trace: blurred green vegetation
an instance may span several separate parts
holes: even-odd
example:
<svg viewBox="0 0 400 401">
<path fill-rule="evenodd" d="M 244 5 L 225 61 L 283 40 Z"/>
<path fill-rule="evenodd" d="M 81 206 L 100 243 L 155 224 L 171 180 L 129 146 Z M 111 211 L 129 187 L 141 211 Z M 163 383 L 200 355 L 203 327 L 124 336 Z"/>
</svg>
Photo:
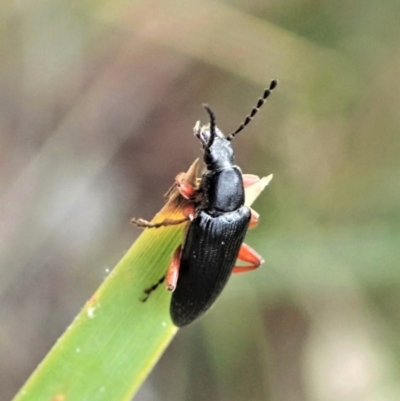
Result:
<svg viewBox="0 0 400 401">
<path fill-rule="evenodd" d="M 274 173 L 274 180 L 254 206 L 262 218 L 259 226 L 248 234 L 247 242 L 267 260 L 259 271 L 235 277 L 208 316 L 179 333 L 136 399 L 188 400 L 397 400 L 400 395 L 400 293 L 399 254 L 400 226 L 400 144 L 399 127 L 400 3 L 396 1 L 242 1 L 192 1 L 72 2 L 43 0 L 35 3 L 4 2 L 0 16 L 0 237 L 0 401 L 11 398 L 139 233 L 127 223 L 133 215 L 149 218 L 162 206 L 162 196 L 178 172 L 185 170 L 201 151 L 191 134 L 196 120 L 207 120 L 201 104 L 207 101 L 215 110 L 219 127 L 226 133 L 235 130 L 272 78 L 279 78 L 280 86 L 251 125 L 235 139 L 236 160 L 245 172 L 263 175 Z"/>
</svg>

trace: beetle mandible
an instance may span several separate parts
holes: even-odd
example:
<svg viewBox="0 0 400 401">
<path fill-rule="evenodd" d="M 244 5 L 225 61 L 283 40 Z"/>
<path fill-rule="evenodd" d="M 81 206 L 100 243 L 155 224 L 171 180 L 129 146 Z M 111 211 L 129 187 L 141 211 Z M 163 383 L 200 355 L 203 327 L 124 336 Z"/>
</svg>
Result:
<svg viewBox="0 0 400 401">
<path fill-rule="evenodd" d="M 150 223 L 142 219 L 132 219 L 134 223 L 141 227 L 154 228 L 190 221 L 183 243 L 175 250 L 165 277 L 167 289 L 173 291 L 170 307 L 170 312 L 173 323 L 179 327 L 187 325 L 198 318 L 210 308 L 222 291 L 232 273 L 251 271 L 259 267 L 264 260 L 258 253 L 243 242 L 248 228 L 257 225 L 258 214 L 245 205 L 244 188 L 253 184 L 255 175 L 243 175 L 239 167 L 234 164 L 234 153 L 231 142 L 234 137 L 248 125 L 277 85 L 278 80 L 272 80 L 269 86 L 250 113 L 236 131 L 225 137 L 215 124 L 215 116 L 209 105 L 204 105 L 211 122 L 203 127 L 198 121 L 194 128 L 194 134 L 201 142 L 203 149 L 203 157 L 207 168 L 197 188 L 185 181 L 181 174 L 176 177 L 176 187 L 183 197 L 191 201 L 192 208 L 185 219 L 173 221 L 168 220 L 158 223 Z M 145 291 L 148 297 L 164 279 L 164 276 L 161 281 Z M 236 259 L 246 262 L 246 266 L 235 266 Z"/>
</svg>

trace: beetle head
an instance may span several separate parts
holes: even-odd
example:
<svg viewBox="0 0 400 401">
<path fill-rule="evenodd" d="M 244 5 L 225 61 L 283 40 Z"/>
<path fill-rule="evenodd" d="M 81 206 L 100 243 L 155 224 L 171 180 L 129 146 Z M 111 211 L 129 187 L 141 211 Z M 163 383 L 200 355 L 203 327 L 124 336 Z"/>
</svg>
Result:
<svg viewBox="0 0 400 401">
<path fill-rule="evenodd" d="M 194 127 L 194 134 L 200 141 L 202 143 L 204 155 L 204 160 L 209 170 L 215 170 L 234 165 L 234 153 L 230 141 L 226 139 L 222 132 L 216 127 L 214 115 L 209 107 L 205 106 L 210 116 L 210 123 L 201 127 L 199 120 Z"/>
</svg>

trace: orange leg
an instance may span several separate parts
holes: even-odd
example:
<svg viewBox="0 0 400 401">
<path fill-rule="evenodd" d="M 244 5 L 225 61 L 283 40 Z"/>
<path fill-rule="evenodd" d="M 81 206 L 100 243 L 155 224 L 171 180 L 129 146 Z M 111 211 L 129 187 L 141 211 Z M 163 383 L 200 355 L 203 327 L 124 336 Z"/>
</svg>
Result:
<svg viewBox="0 0 400 401">
<path fill-rule="evenodd" d="M 197 191 L 191 184 L 187 182 L 185 173 L 181 173 L 177 175 L 175 179 L 175 183 L 176 187 L 182 196 L 186 199 L 190 200 L 196 197 Z"/>
<path fill-rule="evenodd" d="M 254 210 L 250 208 L 251 212 L 251 220 L 250 218 L 249 228 L 254 228 L 258 223 L 260 215 Z"/>
<path fill-rule="evenodd" d="M 175 251 L 167 271 L 166 275 L 162 277 L 159 281 L 144 291 L 145 295 L 141 301 L 146 302 L 150 296 L 152 292 L 154 292 L 165 279 L 167 290 L 171 291 L 175 290 L 178 278 L 180 262 L 181 252 L 181 244 Z"/>
<path fill-rule="evenodd" d="M 243 266 L 235 266 L 233 269 L 233 273 L 247 272 L 258 268 L 264 261 L 260 255 L 254 250 L 250 247 L 244 243 L 243 243 L 239 251 L 238 258 L 240 260 L 249 263 L 249 265 Z"/>
<path fill-rule="evenodd" d="M 159 222 L 153 223 L 143 219 L 139 218 L 132 218 L 131 223 L 136 225 L 140 228 L 158 228 L 164 226 L 178 225 L 190 221 L 194 219 L 195 208 L 194 204 L 189 204 L 183 209 L 184 218 L 176 220 L 170 219 L 166 219 Z"/>
<path fill-rule="evenodd" d="M 250 174 L 243 174 L 243 183 L 245 188 L 247 188 L 257 183 L 260 179 L 258 176 Z M 259 214 L 251 208 L 251 218 L 249 226 L 249 228 L 254 228 L 258 223 L 259 218 Z"/>
<path fill-rule="evenodd" d="M 166 275 L 166 286 L 168 291 L 174 291 L 176 287 L 178 279 L 180 263 L 181 253 L 182 250 L 181 245 L 175 250 Z"/>
<path fill-rule="evenodd" d="M 245 188 L 246 188 L 258 182 L 260 179 L 257 175 L 249 174 L 244 174 L 242 175 L 243 179 L 243 183 Z"/>
</svg>

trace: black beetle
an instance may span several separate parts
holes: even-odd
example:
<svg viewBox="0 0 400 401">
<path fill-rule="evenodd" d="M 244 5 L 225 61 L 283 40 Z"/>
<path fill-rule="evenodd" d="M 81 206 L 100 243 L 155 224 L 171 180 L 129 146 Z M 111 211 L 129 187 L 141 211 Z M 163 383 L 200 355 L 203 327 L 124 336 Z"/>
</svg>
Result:
<svg viewBox="0 0 400 401">
<path fill-rule="evenodd" d="M 141 219 L 131 220 L 141 227 L 158 227 L 190 221 L 183 243 L 174 253 L 165 278 L 168 290 L 173 291 L 170 308 L 170 312 L 173 323 L 180 328 L 192 322 L 208 310 L 220 294 L 232 273 L 249 271 L 258 268 L 264 260 L 255 251 L 243 242 L 248 228 L 257 224 L 258 214 L 244 204 L 244 186 L 250 186 L 254 181 L 254 176 L 243 175 L 239 167 L 234 164 L 234 152 L 230 142 L 252 119 L 277 85 L 277 80 L 273 80 L 245 120 L 236 131 L 225 137 L 215 124 L 215 116 L 209 106 L 204 106 L 210 117 L 210 123 L 202 128 L 198 121 L 193 133 L 202 143 L 205 163 L 207 168 L 201 179 L 199 187 L 195 188 L 177 176 L 176 186 L 182 196 L 192 201 L 193 209 L 184 220 L 174 221 L 168 220 L 153 224 Z M 247 266 L 234 266 L 237 259 L 247 262 Z M 147 297 L 159 283 L 146 290 Z"/>
</svg>

